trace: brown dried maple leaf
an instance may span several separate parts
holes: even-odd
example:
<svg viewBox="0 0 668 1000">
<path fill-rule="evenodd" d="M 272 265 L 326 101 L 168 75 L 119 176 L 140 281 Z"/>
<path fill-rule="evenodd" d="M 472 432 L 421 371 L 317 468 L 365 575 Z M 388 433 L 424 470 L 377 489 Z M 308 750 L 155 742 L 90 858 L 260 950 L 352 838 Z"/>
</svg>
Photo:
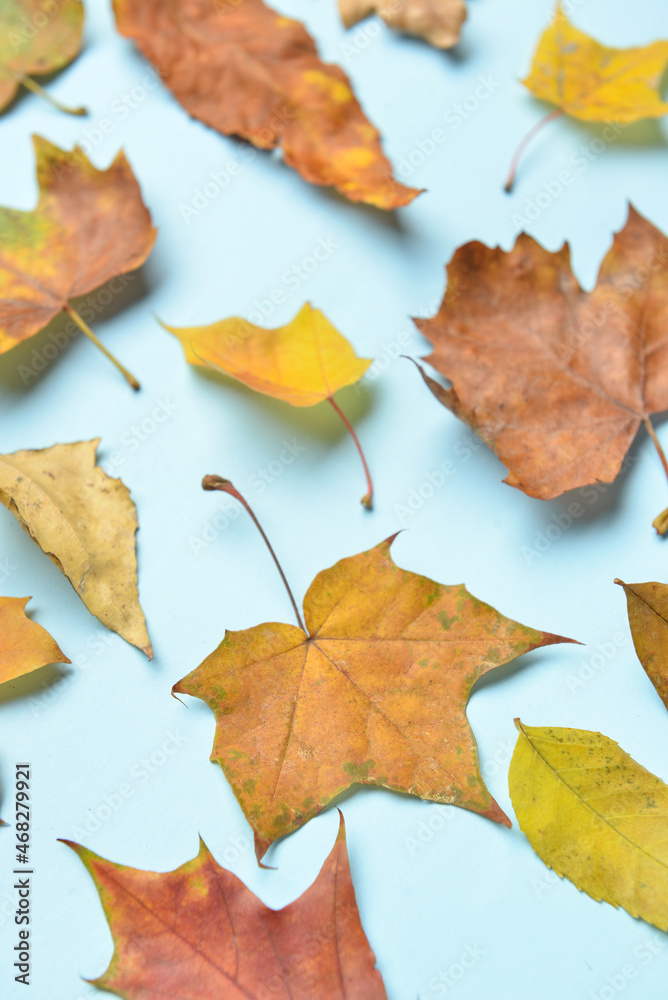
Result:
<svg viewBox="0 0 668 1000">
<path fill-rule="evenodd" d="M 268 908 L 233 874 L 220 867 L 202 842 L 198 856 L 169 874 L 139 871 L 106 861 L 81 846 L 64 841 L 77 852 L 95 882 L 116 945 L 108 971 L 93 984 L 130 1000 L 164 1000 L 168 996 L 184 1000 L 235 1000 L 270 997 L 286 1000 L 386 1000 L 386 992 L 371 949 L 362 928 L 349 869 L 343 817 L 337 840 L 315 883 L 293 903 L 277 911 Z"/>
<path fill-rule="evenodd" d="M 282 146 L 285 161 L 312 184 L 333 186 L 352 201 L 363 201 L 383 209 L 392 209 L 408 204 L 420 192 L 397 183 L 382 151 L 379 133 L 365 116 L 353 92 L 348 77 L 338 66 L 321 63 L 314 41 L 300 22 L 288 18 L 257 0 L 113 0 L 119 31 L 132 39 L 152 63 L 189 114 L 222 133 L 242 137 L 263 150 Z"/>
<path fill-rule="evenodd" d="M 668 239 L 631 207 L 628 220 L 602 263 L 596 288 L 585 293 L 571 272 L 569 246 L 551 254 L 525 233 L 520 235 L 510 253 L 474 241 L 458 249 L 448 267 L 448 285 L 439 313 L 431 319 L 415 319 L 417 326 L 435 345 L 427 361 L 452 383 L 447 389 L 425 375 L 425 380 L 438 399 L 491 446 L 509 471 L 506 482 L 532 496 L 546 500 L 588 483 L 613 481 L 640 426 L 644 424 L 657 448 L 668 475 L 666 462 L 649 417 L 668 408 Z"/>
</svg>

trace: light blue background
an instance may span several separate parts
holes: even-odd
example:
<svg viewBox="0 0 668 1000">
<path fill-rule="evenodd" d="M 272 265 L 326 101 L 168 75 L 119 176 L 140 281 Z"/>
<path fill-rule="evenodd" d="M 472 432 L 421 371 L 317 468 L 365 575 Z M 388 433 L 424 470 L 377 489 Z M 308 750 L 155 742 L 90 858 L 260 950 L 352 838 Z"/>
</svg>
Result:
<svg viewBox="0 0 668 1000">
<path fill-rule="evenodd" d="M 170 697 L 170 687 L 216 646 L 225 631 L 292 617 L 288 601 L 252 524 L 226 499 L 200 491 L 201 476 L 209 471 L 230 476 L 254 504 L 300 597 L 317 571 L 406 527 L 392 550 L 399 565 L 447 583 L 460 583 L 513 619 L 587 643 L 536 651 L 477 687 L 468 710 L 489 789 L 511 816 L 506 774 L 516 734 L 512 721 L 601 730 L 656 774 L 668 780 L 668 725 L 666 711 L 634 656 L 623 595 L 612 579 L 666 580 L 667 551 L 650 524 L 668 501 L 668 486 L 649 440 L 640 435 L 629 471 L 604 491 L 541 503 L 503 485 L 504 468 L 430 395 L 402 353 L 426 354 L 429 348 L 407 317 L 434 313 L 444 288 L 444 266 L 457 246 L 473 238 L 510 248 L 528 204 L 603 131 L 562 118 L 536 140 L 522 162 L 517 190 L 510 199 L 500 190 L 513 150 L 544 110 L 517 82 L 551 13 L 550 0 L 474 0 L 458 51 L 446 55 L 392 33 L 374 20 L 346 34 L 332 0 L 280 0 L 279 8 L 306 21 L 325 58 L 345 66 L 395 165 L 401 165 L 440 126 L 448 137 L 407 179 L 430 190 L 394 217 L 352 204 L 302 181 L 275 156 L 259 154 L 187 225 L 180 210 L 214 172 L 240 156 L 243 147 L 189 119 L 165 88 L 156 87 L 123 116 L 122 97 L 147 80 L 148 68 L 129 42 L 116 34 L 108 2 L 90 0 L 84 54 L 49 86 L 55 96 L 90 107 L 89 120 L 67 118 L 28 94 L 1 118 L 0 203 L 30 209 L 36 200 L 31 131 L 68 147 L 88 138 L 95 164 L 106 167 L 121 145 L 128 154 L 160 234 L 145 269 L 94 324 L 104 341 L 142 379 L 143 393 L 135 396 L 91 345 L 79 338 L 26 387 L 18 370 L 49 342 L 44 336 L 0 359 L 0 451 L 101 437 L 100 462 L 130 487 L 138 510 L 140 594 L 157 654 L 153 663 L 94 621 L 68 584 L 7 513 L 0 512 L 0 593 L 35 596 L 30 609 L 79 667 L 49 668 L 0 692 L 1 815 L 11 818 L 13 762 L 28 758 L 34 772 L 34 1000 L 70 1000 L 99 995 L 79 979 L 103 973 L 113 948 L 94 886 L 78 860 L 55 838 L 77 839 L 105 857 L 139 868 L 168 871 L 195 855 L 200 832 L 215 855 L 272 907 L 288 904 L 313 881 L 336 836 L 337 816 L 331 809 L 273 849 L 274 872 L 256 867 L 248 827 L 219 768 L 208 761 L 215 723 L 205 704 L 189 699 L 188 709 Z M 344 799 L 351 867 L 362 919 L 392 1000 L 501 997 L 549 1000 L 663 996 L 666 978 L 665 936 L 556 879 L 534 854 L 516 824 L 510 832 L 468 812 L 367 789 Z M 361 354 L 382 359 L 362 387 L 339 397 L 364 442 L 376 483 L 377 508 L 369 515 L 358 504 L 364 481 L 353 446 L 328 407 L 298 411 L 187 367 L 178 344 L 154 319 L 182 326 L 250 312 L 276 288 L 287 293 L 266 323 L 286 323 L 307 299 L 322 309 Z M 667 232 L 666 123 L 636 125 L 601 154 L 528 227 L 549 250 L 570 241 L 577 276 L 589 288 L 629 201 Z M 668 35 L 668 7 L 653 0 L 582 0 L 571 4 L 577 24 L 612 45 L 642 44 Z M 13 837 L 11 829 L 0 831 L 0 992 L 9 998 L 27 995 L 11 978 Z M 307 258 L 321 238 L 338 246 L 297 289 L 286 286 L 283 274 Z M 409 497 L 448 459 L 457 472 L 417 510 L 406 514 Z M 538 553 L 541 536 L 576 498 L 587 514 Z M 261 490 L 259 473 L 294 440 L 305 451 Z M 165 400 L 171 415 L 140 440 L 134 430 Z M 469 946 L 480 956 L 455 985 L 444 978 Z M 112 815 L 104 800 L 126 783 L 133 793 Z M 170 757 L 160 750 L 171 732 L 183 743 Z M 98 144 L 94 130 L 105 117 L 114 127 Z M 474 98 L 482 80 L 492 80 L 489 98 Z M 456 105 L 468 99 L 469 118 L 457 117 Z"/>
</svg>

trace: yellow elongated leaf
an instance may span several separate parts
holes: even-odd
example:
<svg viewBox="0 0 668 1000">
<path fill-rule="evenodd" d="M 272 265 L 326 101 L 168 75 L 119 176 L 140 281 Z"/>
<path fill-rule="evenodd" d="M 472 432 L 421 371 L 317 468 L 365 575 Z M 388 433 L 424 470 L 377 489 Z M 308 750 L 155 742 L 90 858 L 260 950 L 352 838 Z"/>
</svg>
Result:
<svg viewBox="0 0 668 1000">
<path fill-rule="evenodd" d="M 181 341 L 187 360 L 190 364 L 220 371 L 242 382 L 251 388 L 297 406 L 312 406 L 330 397 L 339 389 L 355 383 L 364 375 L 371 363 L 370 359 L 359 359 L 349 343 L 319 310 L 306 303 L 290 323 L 274 329 L 259 327 L 240 317 L 232 317 L 206 326 L 179 328 L 163 325 Z"/>
<path fill-rule="evenodd" d="M 623 587 L 627 598 L 628 616 L 636 652 L 642 665 L 664 703 L 668 709 L 668 586 L 657 582 L 652 582 L 637 584 L 626 584 L 620 580 L 614 580 Z"/>
<path fill-rule="evenodd" d="M 574 729 L 529 727 L 516 720 L 519 736 L 510 766 L 509 788 L 518 823 L 538 855 L 550 867 L 597 901 L 605 901 L 664 930 L 668 929 L 668 786 L 625 753 L 616 742 L 598 733 Z"/>
<path fill-rule="evenodd" d="M 537 97 L 556 105 L 570 116 L 589 122 L 614 121 L 620 123 L 629 123 L 645 118 L 662 116 L 668 113 L 668 104 L 661 99 L 658 87 L 668 61 L 668 41 L 659 41 L 644 46 L 621 49 L 605 46 L 572 25 L 559 3 L 555 17 L 540 39 L 529 75 L 522 82 Z"/>
<path fill-rule="evenodd" d="M 31 598 L 0 597 L 0 683 L 15 679 L 48 664 L 71 662 L 62 652 L 56 642 L 46 630 L 26 616 L 25 608 Z"/>
<path fill-rule="evenodd" d="M 19 523 L 70 581 L 86 606 L 104 625 L 152 657 L 152 650 L 138 596 L 135 536 L 138 526 L 136 511 L 128 490 L 121 481 L 110 478 L 94 463 L 98 442 L 92 441 L 56 445 L 51 448 L 0 455 L 0 502 L 18 519 Z"/>
</svg>

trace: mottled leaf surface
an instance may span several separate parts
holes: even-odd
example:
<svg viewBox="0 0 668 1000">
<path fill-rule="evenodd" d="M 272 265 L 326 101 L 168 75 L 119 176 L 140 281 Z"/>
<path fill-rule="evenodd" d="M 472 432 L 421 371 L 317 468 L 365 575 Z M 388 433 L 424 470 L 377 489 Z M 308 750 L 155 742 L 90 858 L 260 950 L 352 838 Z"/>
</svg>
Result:
<svg viewBox="0 0 668 1000">
<path fill-rule="evenodd" d="M 625 753 L 616 742 L 598 733 L 574 729 L 528 727 L 516 720 L 519 735 L 509 771 L 510 794 L 519 824 L 542 861 L 596 900 L 608 902 L 664 930 L 668 929 L 668 786 Z"/>
<path fill-rule="evenodd" d="M 68 153 L 38 136 L 34 136 L 40 196 L 34 212 L 0 208 L 0 355 L 40 331 L 75 299 L 92 291 L 111 278 L 138 268 L 151 251 L 156 235 L 135 178 L 123 153 L 119 154 L 107 170 L 97 170 L 78 147 Z"/>
<path fill-rule="evenodd" d="M 342 561 L 317 576 L 306 594 L 304 609 L 307 632 L 288 624 L 272 623 L 237 632 L 228 631 L 221 645 L 194 671 L 175 686 L 174 691 L 203 698 L 215 712 L 217 724 L 212 760 L 219 762 L 255 832 L 260 855 L 271 842 L 299 827 L 355 782 L 385 787 L 443 803 L 453 803 L 508 825 L 508 819 L 488 791 L 480 774 L 476 744 L 464 711 L 474 683 L 485 673 L 537 647 L 570 640 L 519 625 L 470 595 L 463 586 L 445 586 L 396 566 L 390 554 L 390 541 Z"/>
</svg>

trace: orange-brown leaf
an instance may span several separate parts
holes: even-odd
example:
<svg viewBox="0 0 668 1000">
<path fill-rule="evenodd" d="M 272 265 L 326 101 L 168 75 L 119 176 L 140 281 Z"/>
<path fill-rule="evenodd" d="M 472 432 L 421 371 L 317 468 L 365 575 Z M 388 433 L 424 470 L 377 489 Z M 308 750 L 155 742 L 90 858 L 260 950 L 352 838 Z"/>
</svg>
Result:
<svg viewBox="0 0 668 1000">
<path fill-rule="evenodd" d="M 31 598 L 22 598 L 0 597 L 0 683 L 12 680 L 48 664 L 71 662 L 62 652 L 57 644 L 47 631 L 26 616 L 25 608 Z"/>
<path fill-rule="evenodd" d="M 656 582 L 627 584 L 620 580 L 616 580 L 624 589 L 626 595 L 629 621 L 636 653 L 642 665 L 664 704 L 668 709 L 668 585 Z"/>
<path fill-rule="evenodd" d="M 282 146 L 285 161 L 311 183 L 335 187 L 350 200 L 367 202 L 385 210 L 406 205 L 420 192 L 397 183 L 382 150 L 378 132 L 365 116 L 353 92 L 348 77 L 338 66 L 321 63 L 313 40 L 301 23 L 278 13 L 259 0 L 172 0 L 113 0 L 119 31 L 134 39 L 143 54 L 159 68 L 160 74 L 189 114 L 224 134 L 240 136 L 263 150 Z"/>
<path fill-rule="evenodd" d="M 391 539 L 364 553 L 343 560 L 316 576 L 303 602 L 308 635 L 295 626 L 273 623 L 227 634 L 219 647 L 194 671 L 175 686 L 174 691 L 202 697 L 215 712 L 217 727 L 212 759 L 220 764 L 256 834 L 258 854 L 275 840 L 299 827 L 355 782 L 386 787 L 442 803 L 453 803 L 509 825 L 508 819 L 488 791 L 480 773 L 475 740 L 464 711 L 474 683 L 485 673 L 537 647 L 570 640 L 521 626 L 470 595 L 463 586 L 445 586 L 395 566 L 390 553 Z"/>
<path fill-rule="evenodd" d="M 548 499 L 584 484 L 613 481 L 642 422 L 668 405 L 668 239 L 631 207 L 626 227 L 615 236 L 613 246 L 603 262 L 595 289 L 589 293 L 582 290 L 572 273 L 568 246 L 552 254 L 522 233 L 510 253 L 474 242 L 459 248 L 448 266 L 448 286 L 438 315 L 414 322 L 435 347 L 428 361 L 453 384 L 448 390 L 427 379 L 434 394 L 493 448 L 510 473 L 505 481 L 534 497 Z"/>
<path fill-rule="evenodd" d="M 237 1000 L 267 997 L 288 1000 L 387 1000 L 373 954 L 362 928 L 349 869 L 344 827 L 342 819 L 337 840 L 315 883 L 293 903 L 278 911 L 270 910 L 231 873 L 219 867 L 202 842 L 198 856 L 175 871 L 163 874 L 136 870 L 106 861 L 81 846 L 71 844 L 94 879 L 116 946 L 108 971 L 94 985 L 130 1000 L 164 1000 L 168 996 L 184 1000 Z"/>
<path fill-rule="evenodd" d="M 72 152 L 64 151 L 39 136 L 34 137 L 40 195 L 36 210 L 26 212 L 0 207 L 0 353 L 6 352 L 42 329 L 77 297 L 87 294 L 114 277 L 139 267 L 151 251 L 156 235 L 135 178 L 123 153 L 119 154 L 107 170 L 97 170 L 77 146 Z"/>
</svg>

